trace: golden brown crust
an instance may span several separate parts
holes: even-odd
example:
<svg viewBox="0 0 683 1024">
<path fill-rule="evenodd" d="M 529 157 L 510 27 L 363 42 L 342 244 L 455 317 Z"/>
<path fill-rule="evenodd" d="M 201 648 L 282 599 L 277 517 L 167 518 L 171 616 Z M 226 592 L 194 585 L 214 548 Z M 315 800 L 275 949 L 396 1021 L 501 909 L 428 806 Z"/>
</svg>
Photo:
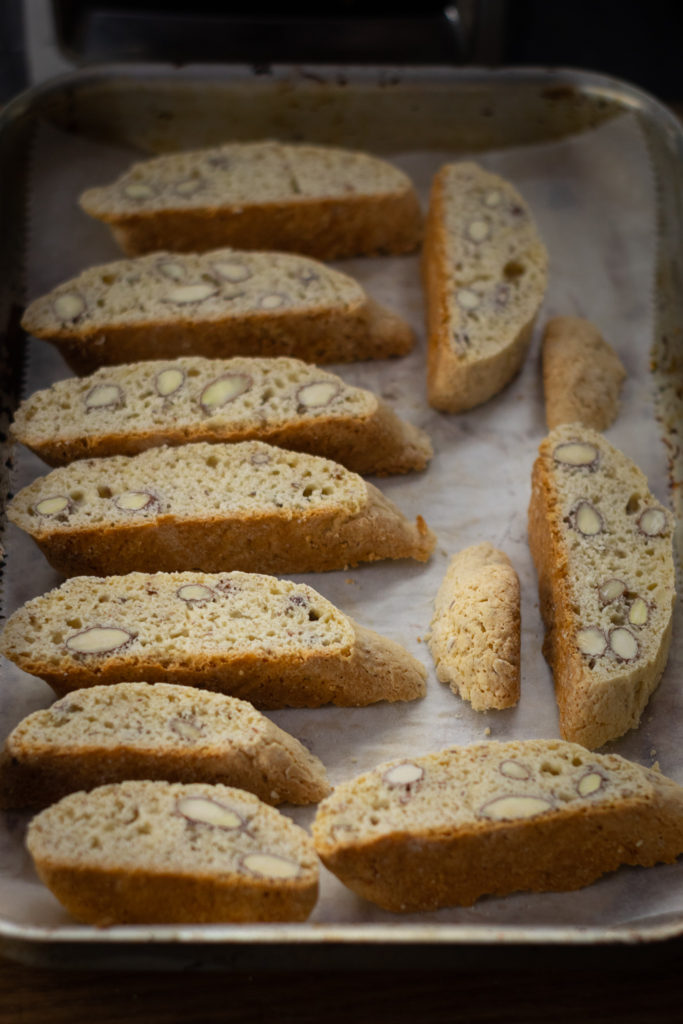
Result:
<svg viewBox="0 0 683 1024">
<path fill-rule="evenodd" d="M 563 423 L 579 422 L 596 430 L 604 430 L 613 423 L 619 413 L 619 395 L 626 372 L 617 354 L 590 321 L 574 316 L 560 316 L 552 319 L 546 324 L 542 346 L 543 377 L 547 425 L 550 430 Z"/>
</svg>

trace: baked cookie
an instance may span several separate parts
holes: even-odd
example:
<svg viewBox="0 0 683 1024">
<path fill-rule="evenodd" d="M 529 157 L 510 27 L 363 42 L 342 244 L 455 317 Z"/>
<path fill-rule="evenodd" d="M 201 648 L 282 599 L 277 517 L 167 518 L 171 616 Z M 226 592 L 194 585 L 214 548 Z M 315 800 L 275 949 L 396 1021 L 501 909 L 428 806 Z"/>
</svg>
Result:
<svg viewBox="0 0 683 1024">
<path fill-rule="evenodd" d="M 291 358 L 237 358 L 213 361 L 199 357 L 184 357 L 169 361 L 150 361 L 103 368 L 87 378 L 68 378 L 34 394 L 19 405 L 12 426 L 12 435 L 51 465 L 61 465 L 80 458 L 135 454 L 155 445 L 176 445 L 191 442 L 230 442 L 258 439 L 289 449 L 328 457 L 363 475 L 385 475 L 423 469 L 433 455 L 430 439 L 421 429 L 399 418 L 387 404 L 370 391 L 348 385 L 340 377 Z"/>
<path fill-rule="evenodd" d="M 309 258 L 279 252 L 241 252 L 224 248 L 201 255 L 160 252 L 130 260 L 121 260 L 90 268 L 30 303 L 21 321 L 26 331 L 55 345 L 74 372 L 88 374 L 100 366 L 192 355 L 223 358 L 234 356 L 292 356 L 316 363 L 345 362 L 403 355 L 413 349 L 414 331 L 402 318 L 372 300 L 355 279 Z"/>
<path fill-rule="evenodd" d="M 619 409 L 619 395 L 626 373 L 623 364 L 614 350 L 590 321 L 574 316 L 560 316 L 547 321 L 542 344 L 542 365 L 547 428 L 553 429 L 563 423 L 579 422 L 598 431 L 607 429 L 616 419 Z"/>
<path fill-rule="evenodd" d="M 519 579 L 508 557 L 488 543 L 482 543 L 463 550 L 452 557 L 436 597 L 429 644 L 435 663 L 438 680 L 449 684 L 452 691 L 471 703 L 476 711 L 510 707 L 518 702 L 520 691 L 520 638 L 521 628 Z"/>
<path fill-rule="evenodd" d="M 261 708 L 316 707 L 330 703 L 342 706 L 362 706 L 381 701 L 413 700 L 425 695 L 426 669 L 399 644 L 357 624 L 309 586 L 263 575 L 242 573 L 208 574 L 187 572 L 72 578 L 53 590 L 29 601 L 10 616 L 0 637 L 0 651 L 23 670 L 44 679 L 59 695 L 93 685 L 140 680 L 173 683 L 221 692 L 248 700 Z"/>
<path fill-rule="evenodd" d="M 529 541 L 538 576 L 540 606 L 546 629 L 544 652 L 553 672 L 562 736 L 593 749 L 637 726 L 642 713 L 663 672 L 670 647 L 675 586 L 672 540 L 673 516 L 650 492 L 646 478 L 635 464 L 597 432 L 575 423 L 557 427 L 542 443 L 533 469 L 529 521 Z"/>
<path fill-rule="evenodd" d="M 209 572 L 236 570 L 272 573 L 301 573 L 343 569 L 370 560 L 412 558 L 427 562 L 436 540 L 420 516 L 413 524 L 374 486 L 330 459 L 293 452 L 256 441 L 232 444 L 200 443 L 149 449 L 137 455 L 81 460 L 53 470 L 17 493 L 8 506 L 8 519 L 32 536 L 52 566 L 63 575 L 106 575 L 111 573 L 198 570 Z"/>
<path fill-rule="evenodd" d="M 176 684 L 131 682 L 98 686 L 72 692 L 48 708 L 35 711 L 20 722 L 8 736 L 0 758 L 0 806 L 6 808 L 43 807 L 72 792 L 128 779 L 161 779 L 174 782 L 223 784 L 250 791 L 267 803 L 316 803 L 330 791 L 323 763 L 294 738 L 242 700 Z"/>
<path fill-rule="evenodd" d="M 72 794 L 34 816 L 29 826 L 26 843 L 39 877 L 76 920 L 100 926 L 120 924 L 305 921 L 316 903 L 318 891 L 318 863 L 312 843 L 306 832 L 274 808 L 243 791 L 222 785 L 179 784 L 161 781 L 126 781 Z"/>
<path fill-rule="evenodd" d="M 534 322 L 545 293 L 547 278 L 547 253 L 527 204 L 509 182 L 471 162 L 444 165 L 433 179 L 422 260 L 427 309 L 428 356 L 427 385 L 429 404 L 439 410 L 452 413 L 467 410 L 484 402 L 501 390 L 520 369 L 528 349 Z"/>
<path fill-rule="evenodd" d="M 502 896 L 518 891 L 562 891 L 579 889 L 622 865 L 650 866 L 674 861 L 683 851 L 683 787 L 660 774 L 614 755 L 595 755 L 580 746 L 557 740 L 527 740 L 452 747 L 435 754 L 392 761 L 339 786 L 319 806 L 312 830 L 316 849 L 324 864 L 354 892 L 391 912 L 416 912 L 448 906 L 469 906 L 484 895 Z"/>
<path fill-rule="evenodd" d="M 134 164 L 124 175 L 109 185 L 88 189 L 79 200 L 86 213 L 106 223 L 125 252 L 132 255 L 163 249 L 175 251 L 203 251 L 226 245 L 244 249 L 269 249 L 299 252 L 325 260 L 351 256 L 399 253 L 415 250 L 421 239 L 422 216 L 411 180 L 391 163 L 365 153 L 328 146 L 266 141 L 230 143 L 214 148 L 168 154 Z"/>
</svg>

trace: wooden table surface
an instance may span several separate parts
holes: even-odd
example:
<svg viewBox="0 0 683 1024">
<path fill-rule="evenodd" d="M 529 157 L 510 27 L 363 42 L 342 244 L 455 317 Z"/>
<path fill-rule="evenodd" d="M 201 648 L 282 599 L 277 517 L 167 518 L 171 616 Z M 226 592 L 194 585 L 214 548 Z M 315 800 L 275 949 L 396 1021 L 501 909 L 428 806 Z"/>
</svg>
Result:
<svg viewBox="0 0 683 1024">
<path fill-rule="evenodd" d="M 273 1020 L 281 1024 L 336 1024 L 403 1024 L 461 1024 L 493 1024 L 551 1022 L 555 1024 L 603 1024 L 608 1021 L 623 1024 L 679 1024 L 683 1019 L 683 987 L 680 964 L 645 970 L 600 968 L 600 955 L 591 969 L 543 968 L 461 971 L 456 964 L 449 971 L 244 973 L 213 972 L 122 972 L 42 970 L 0 960 L 0 1024 L 71 1024 L 140 1021 L 146 1024 L 236 1022 L 243 1024 Z"/>
</svg>

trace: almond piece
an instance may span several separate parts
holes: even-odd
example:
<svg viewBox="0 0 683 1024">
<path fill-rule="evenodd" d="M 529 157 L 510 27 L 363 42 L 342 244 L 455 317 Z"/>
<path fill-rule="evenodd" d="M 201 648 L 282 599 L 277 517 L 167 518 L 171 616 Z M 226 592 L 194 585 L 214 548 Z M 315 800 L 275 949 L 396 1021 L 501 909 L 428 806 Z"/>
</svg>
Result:
<svg viewBox="0 0 683 1024">
<path fill-rule="evenodd" d="M 155 496 L 148 492 L 131 490 L 121 493 L 115 500 L 115 505 L 122 510 L 127 511 L 140 511 L 149 508 L 153 505 L 158 505 L 158 501 Z"/>
<path fill-rule="evenodd" d="M 644 599 L 640 597 L 636 597 L 633 602 L 629 610 L 628 619 L 630 624 L 638 626 L 647 624 L 649 617 L 649 608 Z"/>
<path fill-rule="evenodd" d="M 474 220 L 468 226 L 467 231 L 467 235 L 470 240 L 476 243 L 480 243 L 488 238 L 490 233 L 489 225 L 483 220 Z"/>
<path fill-rule="evenodd" d="M 240 830 L 245 823 L 242 817 L 234 810 L 214 800 L 198 795 L 181 798 L 176 805 L 177 812 L 191 822 L 231 831 Z"/>
<path fill-rule="evenodd" d="M 283 879 L 296 877 L 300 872 L 299 866 L 293 862 L 278 855 L 267 853 L 250 853 L 243 857 L 241 863 L 244 868 L 251 873 L 262 877 Z"/>
<path fill-rule="evenodd" d="M 650 537 L 661 535 L 665 532 L 668 524 L 666 515 L 662 509 L 654 508 L 647 508 L 641 515 L 638 520 L 638 525 L 641 532 Z"/>
<path fill-rule="evenodd" d="M 160 263 L 158 269 L 166 277 L 175 281 L 182 281 L 185 277 L 185 271 L 182 265 L 178 263 L 167 261 Z"/>
<path fill-rule="evenodd" d="M 599 455 L 598 449 L 593 445 L 589 443 L 575 441 L 562 443 L 556 447 L 553 453 L 554 460 L 558 463 L 572 467 L 587 467 L 594 468 L 597 463 Z"/>
<path fill-rule="evenodd" d="M 203 733 L 202 728 L 195 721 L 185 718 L 178 717 L 169 721 L 169 728 L 183 739 L 190 741 L 195 741 L 201 737 Z"/>
<path fill-rule="evenodd" d="M 626 583 L 618 578 L 609 578 L 602 583 L 598 588 L 598 592 L 601 602 L 606 605 L 611 603 L 621 597 L 626 592 Z"/>
<path fill-rule="evenodd" d="M 527 780 L 531 778 L 531 772 L 525 765 L 518 761 L 508 759 L 502 762 L 499 767 L 500 773 L 507 778 L 518 780 Z"/>
<path fill-rule="evenodd" d="M 480 296 L 472 290 L 467 288 L 460 288 L 456 294 L 456 299 L 460 306 L 465 310 L 472 310 L 476 308 L 480 305 Z"/>
<path fill-rule="evenodd" d="M 143 200 L 153 198 L 156 194 L 156 190 L 149 185 L 141 182 L 132 182 L 125 186 L 122 191 L 127 198 L 135 200 Z"/>
<path fill-rule="evenodd" d="M 267 310 L 277 309 L 284 305 L 287 301 L 288 297 L 281 293 L 272 292 L 262 296 L 259 301 L 260 308 Z"/>
<path fill-rule="evenodd" d="M 190 178 L 179 182 L 175 187 L 175 192 L 182 196 L 190 196 L 194 194 L 202 187 L 203 183 L 200 178 Z"/>
<path fill-rule="evenodd" d="M 596 627 L 590 627 L 579 630 L 575 639 L 579 651 L 585 655 L 591 657 L 599 657 L 603 655 L 607 647 L 607 641 L 602 630 Z"/>
<path fill-rule="evenodd" d="M 390 768 L 383 776 L 385 782 L 391 786 L 408 786 L 422 779 L 424 772 L 421 767 L 413 763 L 403 763 Z"/>
<path fill-rule="evenodd" d="M 38 502 L 34 507 L 34 511 L 43 516 L 54 516 L 71 511 L 71 503 L 68 497 L 61 495 L 58 495 L 45 498 Z"/>
<path fill-rule="evenodd" d="M 575 529 L 584 536 L 592 537 L 597 535 L 603 531 L 603 523 L 601 515 L 597 510 L 590 502 L 584 500 L 577 503 L 573 510 L 571 518 Z"/>
<path fill-rule="evenodd" d="M 112 384 L 102 384 L 96 386 L 89 390 L 85 398 L 85 403 L 86 411 L 107 408 L 112 409 L 121 407 L 124 403 L 124 394 L 122 390 L 118 385 Z"/>
<path fill-rule="evenodd" d="M 253 384 L 252 376 L 245 374 L 226 374 L 207 385 L 202 392 L 199 400 L 202 407 L 205 411 L 210 412 L 221 407 L 250 390 Z"/>
<path fill-rule="evenodd" d="M 595 771 L 590 771 L 583 775 L 578 781 L 576 789 L 580 796 L 585 797 L 597 792 L 605 785 L 605 779 L 601 774 Z"/>
<path fill-rule="evenodd" d="M 134 635 L 127 630 L 119 627 L 92 626 L 67 638 L 65 642 L 67 649 L 79 654 L 104 654 L 120 649 L 134 639 Z"/>
<path fill-rule="evenodd" d="M 483 816 L 498 821 L 530 818 L 552 809 L 552 803 L 546 798 L 528 795 L 505 795 L 493 799 L 483 806 L 479 813 Z"/>
<path fill-rule="evenodd" d="M 83 313 L 86 307 L 83 299 L 77 293 L 69 292 L 58 296 L 54 301 L 53 306 L 57 318 L 63 321 L 73 320 Z"/>
<path fill-rule="evenodd" d="M 299 388 L 296 394 L 298 403 L 306 408 L 311 408 L 322 407 L 330 404 L 335 397 L 341 392 L 340 386 L 334 382 L 326 381 L 320 381 L 316 382 L 312 382 Z"/>
<path fill-rule="evenodd" d="M 639 652 L 638 642 L 632 633 L 626 627 L 618 627 L 610 631 L 609 638 L 609 644 L 612 651 L 620 660 L 627 661 L 635 660 Z"/>
<path fill-rule="evenodd" d="M 213 263 L 212 266 L 217 275 L 223 279 L 233 283 L 243 282 L 252 276 L 250 269 L 243 263 L 234 259 L 234 261 L 222 261 Z"/>
<path fill-rule="evenodd" d="M 166 297 L 166 301 L 172 302 L 178 304 L 191 304 L 203 301 L 217 293 L 217 289 L 212 284 L 200 282 L 177 287 L 169 292 Z"/>
<path fill-rule="evenodd" d="M 185 380 L 185 375 L 181 369 L 170 367 L 161 371 L 156 375 L 155 382 L 156 390 L 161 397 L 168 397 L 178 391 L 182 386 Z"/>
<path fill-rule="evenodd" d="M 214 599 L 216 595 L 213 590 L 202 584 L 185 584 L 176 591 L 176 596 L 181 599 L 189 603 L 196 603 L 209 601 Z"/>
</svg>

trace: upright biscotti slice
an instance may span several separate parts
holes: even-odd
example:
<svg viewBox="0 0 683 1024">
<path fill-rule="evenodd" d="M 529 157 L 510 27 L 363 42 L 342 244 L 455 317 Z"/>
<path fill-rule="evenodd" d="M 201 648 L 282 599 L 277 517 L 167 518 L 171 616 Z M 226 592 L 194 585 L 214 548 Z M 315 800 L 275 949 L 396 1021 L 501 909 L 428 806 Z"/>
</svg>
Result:
<svg viewBox="0 0 683 1024">
<path fill-rule="evenodd" d="M 211 357 L 287 355 L 318 363 L 345 362 L 403 355 L 413 347 L 413 331 L 403 319 L 370 299 L 359 283 L 347 275 L 305 257 L 277 252 L 240 252 L 224 248 L 204 255 L 160 252 L 130 260 L 121 260 L 90 268 L 30 303 L 21 321 L 25 330 L 54 344 L 75 372 L 88 374 L 100 366 L 189 355 Z"/>
<path fill-rule="evenodd" d="M 136 254 L 164 248 L 175 251 L 205 251 L 225 244 L 245 249 L 269 248 L 304 253 L 322 259 L 412 251 L 420 242 L 422 213 L 411 180 L 392 164 L 365 153 L 332 147 L 260 141 L 247 143 L 229 143 L 215 148 L 169 154 L 135 164 L 121 177 L 109 185 L 88 189 L 79 200 L 86 213 L 108 224 L 125 253 Z"/>
<path fill-rule="evenodd" d="M 173 782 L 223 784 L 250 791 L 267 803 L 315 803 L 330 792 L 324 765 L 298 741 L 253 708 L 247 701 L 175 684 L 132 682 L 91 687 L 73 692 L 50 707 L 33 712 L 12 729 L 0 757 L 0 807 L 44 807 L 69 793 L 129 779 L 159 779 Z"/>
<path fill-rule="evenodd" d="M 540 605 L 546 628 L 544 652 L 553 671 L 562 737 L 595 748 L 637 726 L 648 700 L 661 678 L 669 651 L 675 590 L 675 577 L 672 545 L 673 517 L 652 494 L 640 469 L 598 433 L 575 423 L 558 427 L 541 443 L 533 471 L 529 519 L 529 540 L 538 575 Z"/>
<path fill-rule="evenodd" d="M 339 786 L 320 804 L 312 830 L 316 849 L 324 864 L 356 893 L 390 911 L 431 910 L 446 906 L 468 906 L 484 895 L 502 896 L 518 891 L 562 891 L 579 889 L 622 865 L 650 866 L 673 862 L 683 851 L 683 787 L 660 774 L 614 755 L 595 755 L 578 745 L 556 740 L 527 740 L 453 747 L 434 754 L 390 762 Z"/>
<path fill-rule="evenodd" d="M 607 429 L 616 419 L 619 409 L 619 396 L 626 372 L 619 356 L 590 321 L 576 316 L 557 316 L 548 321 L 544 331 L 542 347 L 542 359 L 546 422 L 550 430 L 564 423 L 580 422 L 585 426 L 601 431 Z"/>
<path fill-rule="evenodd" d="M 32 536 L 52 566 L 65 575 L 122 573 L 135 570 L 151 572 L 197 569 L 209 572 L 233 570 L 279 573 L 314 572 L 341 569 L 366 561 L 391 558 L 429 559 L 436 539 L 420 517 L 413 524 L 375 487 L 331 460 L 289 451 L 256 441 L 227 444 L 202 443 L 150 449 L 137 455 L 81 460 L 54 470 L 20 491 L 8 506 L 8 517 Z"/>
<path fill-rule="evenodd" d="M 309 586 L 258 574 L 239 573 L 207 574 L 187 572 L 72 578 L 57 588 L 26 603 L 11 615 L 0 638 L 0 651 L 22 669 L 45 680 L 59 694 L 94 685 L 140 680 L 173 683 L 221 692 L 248 700 L 260 708 L 315 707 L 330 703 L 341 706 L 363 706 L 380 701 L 412 700 L 425 695 L 426 669 L 399 644 L 355 623 Z"/>
<path fill-rule="evenodd" d="M 501 390 L 520 369 L 529 346 L 534 322 L 545 293 L 547 277 L 547 253 L 527 204 L 509 182 L 469 161 L 442 167 L 435 177 L 431 193 L 422 262 L 427 304 L 428 359 L 428 400 L 434 408 L 447 412 L 461 412 L 484 402 Z"/>
<path fill-rule="evenodd" d="M 485 542 L 462 550 L 452 557 L 436 597 L 429 644 L 435 662 L 437 677 L 478 710 L 510 707 L 518 702 L 520 691 L 520 660 L 521 628 L 519 579 L 508 557 L 489 543 Z"/>
<path fill-rule="evenodd" d="M 249 922 L 306 920 L 317 901 L 318 890 L 318 863 L 309 835 L 280 812 L 247 792 L 221 785 L 178 784 L 159 781 L 128 781 L 70 795 L 40 813 L 30 822 L 26 844 L 40 878 L 75 919 L 92 924 Z"/>
<path fill-rule="evenodd" d="M 132 454 L 160 444 L 176 445 L 191 442 L 230 442 L 254 439 L 330 458 L 363 475 L 385 475 L 423 469 L 431 457 L 433 448 L 425 432 L 399 418 L 388 405 L 370 391 L 350 386 L 339 377 L 291 358 L 237 358 L 211 361 L 200 357 L 186 357 L 167 362 L 151 361 L 101 369 L 89 377 L 62 380 L 26 399 L 17 410 L 12 427 L 13 435 L 53 466 L 85 457 Z"/>
</svg>

